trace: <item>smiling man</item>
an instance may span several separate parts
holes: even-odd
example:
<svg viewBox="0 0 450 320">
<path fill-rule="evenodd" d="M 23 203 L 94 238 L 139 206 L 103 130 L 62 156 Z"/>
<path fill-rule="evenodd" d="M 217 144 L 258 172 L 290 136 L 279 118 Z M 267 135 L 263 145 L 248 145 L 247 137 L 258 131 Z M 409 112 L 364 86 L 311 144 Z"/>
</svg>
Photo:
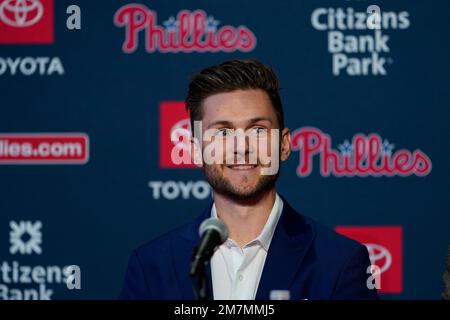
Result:
<svg viewBox="0 0 450 320">
<path fill-rule="evenodd" d="M 195 162 L 203 168 L 206 178 L 213 190 L 213 200 L 193 222 L 170 232 L 141 246 L 132 253 L 121 294 L 122 299 L 194 299 L 189 270 L 192 253 L 199 240 L 198 230 L 201 223 L 209 217 L 216 217 L 224 222 L 229 232 L 227 240 L 215 249 L 207 274 L 214 299 L 269 299 L 274 291 L 282 290 L 292 299 L 377 299 L 377 294 L 371 281 L 370 264 L 367 250 L 363 245 L 340 235 L 311 219 L 296 212 L 276 190 L 276 181 L 279 174 L 279 160 L 286 161 L 290 154 L 290 132 L 284 125 L 284 116 L 279 91 L 279 82 L 274 72 L 268 67 L 255 60 L 232 60 L 203 70 L 194 76 L 189 86 L 186 104 L 190 114 L 192 127 L 198 131 L 192 138 L 192 156 Z"/>
</svg>

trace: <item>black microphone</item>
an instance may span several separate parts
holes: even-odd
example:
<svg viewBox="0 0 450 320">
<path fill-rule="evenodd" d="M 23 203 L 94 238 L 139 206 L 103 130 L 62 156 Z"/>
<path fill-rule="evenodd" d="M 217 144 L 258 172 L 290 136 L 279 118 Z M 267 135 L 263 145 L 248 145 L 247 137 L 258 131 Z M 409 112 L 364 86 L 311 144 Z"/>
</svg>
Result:
<svg viewBox="0 0 450 320">
<path fill-rule="evenodd" d="M 205 265 L 211 258 L 213 254 L 216 247 L 221 245 L 228 237 L 228 230 L 225 224 L 220 220 L 216 218 L 209 218 L 202 222 L 199 228 L 199 234 L 201 238 L 200 242 L 198 246 L 194 251 L 191 263 L 190 273 L 191 277 L 195 277 L 201 272 Z"/>
</svg>

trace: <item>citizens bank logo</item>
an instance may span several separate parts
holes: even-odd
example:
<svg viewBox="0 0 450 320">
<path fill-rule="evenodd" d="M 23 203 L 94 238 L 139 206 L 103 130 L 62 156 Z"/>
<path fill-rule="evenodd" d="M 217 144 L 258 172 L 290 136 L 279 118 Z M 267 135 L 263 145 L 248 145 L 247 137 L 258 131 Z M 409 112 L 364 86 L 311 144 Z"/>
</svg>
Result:
<svg viewBox="0 0 450 320">
<path fill-rule="evenodd" d="M 81 289 L 81 268 L 77 265 L 58 266 L 54 264 L 46 265 L 42 265 L 28 264 L 27 262 L 36 261 L 36 257 L 26 256 L 34 253 L 40 255 L 42 254 L 42 229 L 43 223 L 39 220 L 34 222 L 22 220 L 20 221 L 10 221 L 10 243 L 9 254 L 16 255 L 14 260 L 10 261 L 6 260 L 0 262 L 0 300 L 48 300 L 52 299 L 56 288 L 65 287 L 69 290 L 77 289 Z M 6 232 L 0 232 L 0 234 L 6 234 Z M 17 252 L 22 256 L 16 256 Z M 5 256 L 5 254 L 0 254 L 0 256 Z"/>
<path fill-rule="evenodd" d="M 10 230 L 10 248 L 9 250 L 11 255 L 18 253 L 23 254 L 21 255 L 27 254 L 29 255 L 33 253 L 40 254 L 42 253 L 41 245 L 42 241 L 42 235 L 41 231 L 42 225 L 41 221 L 32 222 L 30 221 L 22 221 L 18 222 L 12 221 L 10 223 L 11 232 Z"/>
<path fill-rule="evenodd" d="M 191 135 L 191 128 L 189 116 L 184 102 L 174 101 L 176 102 L 160 102 L 160 168 L 196 168 L 195 164 L 191 164 L 181 163 L 177 164 L 173 161 L 174 157 L 171 154 L 179 154 L 185 152 L 189 153 L 190 147 L 189 143 Z"/>
<path fill-rule="evenodd" d="M 345 74 L 351 76 L 387 75 L 388 66 L 394 62 L 391 56 L 390 44 L 391 36 L 395 31 L 408 29 L 411 25 L 408 11 L 402 11 L 398 12 L 390 11 L 384 11 L 377 6 L 370 6 L 362 11 L 355 11 L 355 9 L 350 7 L 346 8 L 316 8 L 311 14 L 311 24 L 314 29 L 320 31 L 326 31 L 327 37 L 327 50 L 331 55 L 332 75 L 337 76 Z"/>
<path fill-rule="evenodd" d="M 0 44 L 49 44 L 54 42 L 53 0 L 0 0 Z"/>
<path fill-rule="evenodd" d="M 384 176 L 389 177 L 397 176 L 406 177 L 412 175 L 423 177 L 427 176 L 432 171 L 432 163 L 430 159 L 422 150 L 418 149 L 411 152 L 405 149 L 400 149 L 394 152 L 395 146 L 388 140 L 375 133 L 367 135 L 361 133 L 355 134 L 353 138 L 338 145 L 337 149 L 333 149 L 330 135 L 323 133 L 320 129 L 312 127 L 302 127 L 292 132 L 292 151 L 299 151 L 299 164 L 297 168 L 297 175 L 300 177 L 307 177 L 312 173 L 314 162 L 314 157 L 319 157 L 320 173 L 323 177 L 327 177 L 331 175 L 338 177 L 366 177 L 370 176 L 375 177 L 380 177 Z"/>
<path fill-rule="evenodd" d="M 371 264 L 379 267 L 380 286 L 378 293 L 400 294 L 403 290 L 403 244 L 403 232 L 401 226 L 337 226 L 334 231 L 353 239 L 365 245 L 369 253 Z"/>
<path fill-rule="evenodd" d="M 236 27 L 228 25 L 218 26 L 222 23 L 202 10 L 188 11 L 190 10 L 180 10 L 176 16 L 171 16 L 165 20 L 159 26 L 156 12 L 141 4 L 134 3 L 125 5 L 118 9 L 114 17 L 114 24 L 118 27 L 123 27 L 125 31 L 125 39 L 122 46 L 123 53 L 133 53 L 139 46 L 139 35 L 142 31 L 145 35 L 145 48 L 148 53 L 152 53 L 158 51 L 162 53 L 193 52 L 232 52 L 236 51 L 249 52 L 253 50 L 256 46 L 256 37 L 250 29 L 243 25 Z"/>
</svg>

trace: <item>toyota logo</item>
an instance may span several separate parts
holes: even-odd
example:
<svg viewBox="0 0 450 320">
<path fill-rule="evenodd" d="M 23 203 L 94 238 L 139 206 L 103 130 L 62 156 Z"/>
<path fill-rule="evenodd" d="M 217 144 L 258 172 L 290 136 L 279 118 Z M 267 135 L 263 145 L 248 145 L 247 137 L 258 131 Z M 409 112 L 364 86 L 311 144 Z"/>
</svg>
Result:
<svg viewBox="0 0 450 320">
<path fill-rule="evenodd" d="M 367 248 L 369 253 L 370 259 L 372 265 L 376 265 L 380 267 L 380 272 L 382 273 L 388 270 L 390 267 L 392 263 L 392 256 L 388 249 L 380 245 L 371 243 L 364 244 Z M 382 263 L 383 258 L 384 259 L 384 263 Z"/>
<path fill-rule="evenodd" d="M 0 20 L 6 24 L 13 27 L 20 27 L 18 28 L 27 27 L 36 24 L 40 20 L 42 16 L 44 11 L 42 3 L 38 0 L 4 0 L 0 5 Z"/>
<path fill-rule="evenodd" d="M 186 118 L 175 123 L 171 129 L 170 136 L 171 134 L 171 140 L 173 144 L 177 146 L 182 148 L 183 150 L 188 151 L 190 150 L 190 145 L 189 140 L 191 136 L 191 127 L 189 118 Z"/>
</svg>

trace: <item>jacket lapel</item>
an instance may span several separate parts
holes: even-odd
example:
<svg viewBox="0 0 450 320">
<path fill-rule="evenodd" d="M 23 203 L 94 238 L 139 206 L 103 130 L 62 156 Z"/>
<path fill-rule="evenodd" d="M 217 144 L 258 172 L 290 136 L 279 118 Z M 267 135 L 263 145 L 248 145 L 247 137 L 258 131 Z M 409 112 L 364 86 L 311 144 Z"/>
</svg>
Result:
<svg viewBox="0 0 450 320">
<path fill-rule="evenodd" d="M 291 207 L 283 197 L 283 211 L 271 242 L 266 259 L 256 296 L 256 300 L 269 300 L 271 290 L 289 290 L 291 284 L 299 270 L 302 261 L 315 237 L 315 233 L 311 225 L 306 223 L 302 216 Z"/>
</svg>

